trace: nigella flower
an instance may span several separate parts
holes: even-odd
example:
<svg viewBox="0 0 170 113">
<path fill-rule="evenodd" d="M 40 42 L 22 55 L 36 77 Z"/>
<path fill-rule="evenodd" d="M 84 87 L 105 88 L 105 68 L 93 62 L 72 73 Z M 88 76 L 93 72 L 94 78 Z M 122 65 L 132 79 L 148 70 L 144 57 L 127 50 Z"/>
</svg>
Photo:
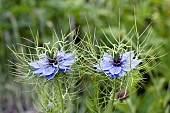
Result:
<svg viewBox="0 0 170 113">
<path fill-rule="evenodd" d="M 64 54 L 64 51 L 62 50 L 60 51 L 59 51 L 57 55 L 54 54 L 52 58 L 48 58 L 46 55 L 42 55 L 45 56 L 38 61 L 33 62 L 29 63 L 28 64 L 33 67 L 35 68 L 34 74 L 39 75 L 39 77 L 44 76 L 49 80 L 53 78 L 57 74 L 55 73 L 62 72 L 70 72 L 72 71 L 70 67 L 68 66 L 70 66 L 75 62 L 75 58 L 70 57 L 75 53 L 73 52 Z"/>
<path fill-rule="evenodd" d="M 137 69 L 137 65 L 141 62 L 143 61 L 141 60 L 133 59 L 134 57 L 134 51 L 130 51 L 119 55 L 117 54 L 114 55 L 114 59 L 110 54 L 106 53 L 104 53 L 103 57 L 104 58 L 100 60 L 100 65 L 96 65 L 93 67 L 95 67 L 97 72 L 103 72 L 105 73 L 112 78 L 122 77 L 123 76 L 128 72 L 134 69 Z"/>
</svg>

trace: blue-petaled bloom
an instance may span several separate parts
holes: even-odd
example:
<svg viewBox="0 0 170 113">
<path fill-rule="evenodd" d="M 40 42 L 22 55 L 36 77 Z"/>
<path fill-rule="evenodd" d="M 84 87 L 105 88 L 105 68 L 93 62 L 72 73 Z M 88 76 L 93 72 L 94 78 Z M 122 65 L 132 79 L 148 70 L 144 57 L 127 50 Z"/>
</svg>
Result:
<svg viewBox="0 0 170 113">
<path fill-rule="evenodd" d="M 50 80 L 57 74 L 55 73 L 62 72 L 70 72 L 72 71 L 70 67 L 68 66 L 70 66 L 75 62 L 75 58 L 70 57 L 75 53 L 73 52 L 64 54 L 64 51 L 59 51 L 56 57 L 55 55 L 53 59 L 47 58 L 49 57 L 44 57 L 38 61 L 29 63 L 28 64 L 36 69 L 33 73 L 37 75 L 39 75 L 39 77 L 44 76 L 49 80 Z"/>
<path fill-rule="evenodd" d="M 137 68 L 137 65 L 141 62 L 143 61 L 141 60 L 133 59 L 134 57 L 134 51 L 130 51 L 122 54 L 121 53 L 118 59 L 114 59 L 110 54 L 106 53 L 104 53 L 103 57 L 104 58 L 100 60 L 100 65 L 96 65 L 93 67 L 95 67 L 97 72 L 103 72 L 105 73 L 112 78 L 122 77 L 123 76 L 128 72 L 132 70 Z"/>
</svg>

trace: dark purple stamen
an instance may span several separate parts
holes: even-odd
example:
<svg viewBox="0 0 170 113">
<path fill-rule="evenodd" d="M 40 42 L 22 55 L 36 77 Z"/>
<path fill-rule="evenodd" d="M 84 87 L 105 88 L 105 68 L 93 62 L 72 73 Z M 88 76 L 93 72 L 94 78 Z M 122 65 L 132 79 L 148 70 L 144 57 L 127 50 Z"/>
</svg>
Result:
<svg viewBox="0 0 170 113">
<path fill-rule="evenodd" d="M 52 59 L 49 59 L 49 63 L 50 61 L 49 65 L 54 65 L 52 64 L 57 65 L 58 63 L 58 61 L 55 57 L 54 59 L 50 60 Z"/>
<path fill-rule="evenodd" d="M 118 66 L 122 65 L 123 61 L 122 63 L 121 59 L 120 59 L 116 61 L 114 59 L 113 62 L 113 66 Z"/>
</svg>

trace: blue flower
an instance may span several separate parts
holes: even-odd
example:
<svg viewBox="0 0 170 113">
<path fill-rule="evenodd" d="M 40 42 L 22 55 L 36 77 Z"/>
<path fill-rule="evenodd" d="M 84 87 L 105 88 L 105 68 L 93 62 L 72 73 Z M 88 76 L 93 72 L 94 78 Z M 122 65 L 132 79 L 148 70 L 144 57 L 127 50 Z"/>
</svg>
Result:
<svg viewBox="0 0 170 113">
<path fill-rule="evenodd" d="M 64 50 L 63 52 L 62 50 L 58 52 L 57 57 L 55 54 L 54 57 L 55 58 L 51 59 L 47 57 L 44 57 L 42 58 L 38 61 L 33 62 L 29 63 L 28 64 L 36 69 L 36 70 L 32 72 L 35 74 L 40 76 L 38 77 L 44 76 L 49 80 L 50 80 L 55 77 L 56 73 L 61 72 L 70 72 L 72 71 L 70 67 L 68 66 L 70 66 L 75 62 L 75 58 L 70 57 L 75 53 L 73 52 L 64 54 Z"/>
<path fill-rule="evenodd" d="M 122 54 L 119 54 L 121 55 L 117 58 L 113 58 L 110 54 L 106 53 L 104 53 L 103 57 L 104 58 L 100 60 L 100 65 L 96 65 L 93 67 L 95 67 L 97 72 L 103 72 L 105 73 L 112 78 L 122 77 L 128 72 L 132 70 L 137 69 L 137 65 L 141 62 L 143 61 L 141 60 L 134 59 L 134 51 L 130 51 Z"/>
</svg>

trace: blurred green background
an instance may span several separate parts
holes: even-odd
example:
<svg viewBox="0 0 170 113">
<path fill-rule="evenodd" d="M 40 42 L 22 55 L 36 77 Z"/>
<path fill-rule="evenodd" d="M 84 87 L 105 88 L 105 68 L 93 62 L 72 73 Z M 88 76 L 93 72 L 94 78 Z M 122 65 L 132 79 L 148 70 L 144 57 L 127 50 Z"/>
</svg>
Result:
<svg viewBox="0 0 170 113">
<path fill-rule="evenodd" d="M 152 30 L 152 39 L 148 42 L 152 47 L 157 47 L 163 44 L 159 49 L 160 55 L 167 53 L 167 55 L 155 61 L 162 62 L 149 73 L 145 74 L 144 77 L 147 78 L 143 84 L 141 84 L 142 88 L 138 88 L 138 90 L 130 96 L 127 103 L 118 104 L 115 113 L 170 113 L 170 53 L 169 55 L 170 48 L 170 0 L 0 0 L 0 113 L 36 113 L 32 97 L 34 93 L 27 85 L 23 85 L 14 81 L 16 77 L 10 74 L 11 71 L 8 65 L 9 64 L 8 60 L 15 62 L 18 61 L 7 47 L 7 45 L 12 48 L 12 43 L 15 47 L 19 43 L 29 44 L 20 37 L 24 37 L 32 40 L 31 36 L 30 27 L 35 34 L 39 30 L 40 44 L 43 42 L 47 42 L 52 36 L 52 29 L 55 29 L 58 34 L 61 34 L 61 30 L 65 33 L 69 33 L 70 29 L 79 28 L 79 36 L 84 37 L 84 32 L 88 30 L 86 18 L 90 27 L 92 35 L 95 33 L 96 37 L 101 39 L 104 38 L 101 28 L 112 38 L 109 32 L 109 25 L 116 37 L 119 33 L 123 38 L 128 33 L 135 23 L 134 16 L 136 17 L 137 25 L 139 34 L 143 32 L 151 22 Z M 119 30 L 119 16 L 121 27 Z M 20 51 L 19 47 L 16 48 Z"/>
</svg>

